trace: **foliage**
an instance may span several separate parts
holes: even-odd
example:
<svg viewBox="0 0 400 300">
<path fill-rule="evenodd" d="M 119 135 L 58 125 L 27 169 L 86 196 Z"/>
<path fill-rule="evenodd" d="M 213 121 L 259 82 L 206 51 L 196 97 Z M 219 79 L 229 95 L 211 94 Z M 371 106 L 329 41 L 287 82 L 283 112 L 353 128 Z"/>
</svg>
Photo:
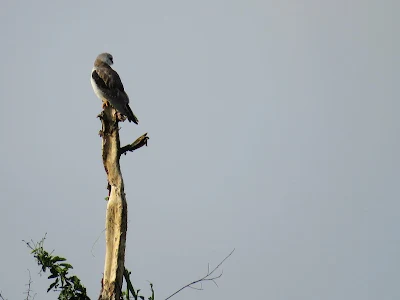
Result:
<svg viewBox="0 0 400 300">
<path fill-rule="evenodd" d="M 32 253 L 37 261 L 38 265 L 41 266 L 41 271 L 44 272 L 48 271 L 52 274 L 48 276 L 48 279 L 54 279 L 47 290 L 47 292 L 52 290 L 60 292 L 58 299 L 61 300 L 90 300 L 86 293 L 86 288 L 81 284 L 80 279 L 76 276 L 69 276 L 68 271 L 73 268 L 71 264 L 67 263 L 65 258 L 59 256 L 55 256 L 44 250 L 43 246 L 45 238 L 45 236 L 41 241 L 36 243 L 32 241 L 30 242 L 25 242 L 32 251 Z"/>
<path fill-rule="evenodd" d="M 134 300 L 145 300 L 145 297 L 139 294 L 140 290 L 141 289 L 135 290 L 131 282 L 130 277 L 131 272 L 125 268 L 124 272 L 124 276 L 127 287 L 125 292 L 124 290 L 122 294 L 124 298 L 124 299 L 129 300 L 130 298 L 129 293 L 132 295 Z M 150 286 L 152 294 L 149 298 L 148 296 L 148 300 L 155 300 L 154 296 L 154 292 L 153 285 L 150 281 Z"/>
<path fill-rule="evenodd" d="M 48 279 L 54 279 L 47 290 L 47 292 L 52 290 L 61 292 L 58 298 L 60 300 L 90 300 L 86 293 L 86 288 L 81 284 L 80 279 L 76 276 L 69 276 L 68 271 L 73 268 L 71 264 L 67 263 L 65 258 L 59 256 L 55 256 L 51 253 L 47 252 L 43 247 L 46 236 L 41 241 L 36 243 L 32 241 L 30 242 L 25 242 L 32 251 L 31 252 L 34 256 L 39 266 L 41 266 L 41 272 L 49 271 L 52 274 L 48 276 Z M 133 299 L 129 296 L 132 295 L 134 300 L 145 300 L 144 296 L 140 295 L 140 289 L 135 290 L 131 282 L 130 277 L 131 272 L 125 269 L 124 276 L 126 282 L 127 288 L 122 294 L 125 300 Z M 150 282 L 150 286 L 152 294 L 147 300 L 155 300 L 154 295 L 153 284 Z"/>
<path fill-rule="evenodd" d="M 52 290 L 60 292 L 58 299 L 61 300 L 90 300 L 86 292 L 86 288 L 81 284 L 80 279 L 76 276 L 69 276 L 68 271 L 73 268 L 71 264 L 67 263 L 65 258 L 59 256 L 55 256 L 51 253 L 47 252 L 43 247 L 46 236 L 39 242 L 25 242 L 32 251 L 31 252 L 34 256 L 39 266 L 41 266 L 41 272 L 49 271 L 52 274 L 48 276 L 48 279 L 54 279 L 47 290 L 47 292 Z M 232 255 L 235 250 L 234 248 L 230 254 L 225 257 L 218 265 L 211 270 L 208 265 L 207 274 L 201 278 L 190 283 L 184 286 L 169 296 L 165 300 L 169 299 L 184 289 L 189 287 L 198 290 L 202 290 L 202 285 L 199 289 L 193 286 L 197 284 L 208 281 L 212 281 L 216 285 L 217 285 L 215 281 L 222 276 L 222 272 L 218 275 L 213 275 L 216 270 Z M 126 283 L 126 290 L 122 292 L 122 296 L 121 300 L 128 300 L 132 299 L 137 300 L 146 300 L 144 296 L 140 295 L 140 289 L 135 290 L 130 279 L 131 272 L 125 268 L 123 275 Z M 147 298 L 147 300 L 155 300 L 155 295 L 152 283 L 150 281 L 151 296 Z M 0 300 L 4 299 L 0 292 Z M 30 290 L 31 279 L 30 281 L 28 290 Z"/>
</svg>

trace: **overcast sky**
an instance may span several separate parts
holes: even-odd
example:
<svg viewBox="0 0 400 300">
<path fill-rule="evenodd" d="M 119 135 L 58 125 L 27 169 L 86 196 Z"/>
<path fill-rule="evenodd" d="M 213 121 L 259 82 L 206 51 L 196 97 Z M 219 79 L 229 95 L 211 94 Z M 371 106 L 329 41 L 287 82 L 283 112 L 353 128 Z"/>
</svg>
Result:
<svg viewBox="0 0 400 300">
<path fill-rule="evenodd" d="M 50 281 L 36 274 L 40 271 L 22 240 L 40 240 L 47 231 L 46 249 L 67 258 L 86 287 L 91 298 L 97 300 L 103 270 L 105 247 L 104 239 L 106 180 L 101 158 L 100 122 L 96 117 L 101 110 L 101 102 L 92 91 L 90 75 L 94 59 L 101 52 L 110 52 L 131 100 L 131 107 L 141 122 L 139 126 L 127 122 L 121 124 L 121 144 L 128 144 L 147 131 L 150 137 L 149 146 L 121 158 L 129 210 L 126 258 L 126 267 L 132 270 L 133 284 L 149 296 L 148 280 L 154 284 L 157 300 L 165 298 L 183 285 L 204 275 L 208 264 L 215 266 L 235 247 L 235 254 L 223 265 L 224 275 L 218 280 L 219 289 L 211 283 L 203 284 L 204 291 L 185 290 L 172 299 L 272 299 L 276 300 L 399 299 L 400 257 L 400 205 L 399 78 L 400 72 L 399 1 L 374 0 L 260 0 L 78 1 L 3 1 L 0 5 L 1 62 L 0 75 L 0 141 L 2 206 L 0 210 L 0 292 L 9 300 L 23 299 L 30 269 L 37 300 L 56 299 L 57 293 L 45 293 Z"/>
</svg>

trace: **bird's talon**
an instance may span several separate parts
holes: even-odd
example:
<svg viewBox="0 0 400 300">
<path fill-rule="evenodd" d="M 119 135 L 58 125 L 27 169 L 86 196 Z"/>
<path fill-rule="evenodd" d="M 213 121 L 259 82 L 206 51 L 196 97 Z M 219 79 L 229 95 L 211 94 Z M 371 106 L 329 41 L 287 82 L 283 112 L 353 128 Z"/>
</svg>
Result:
<svg viewBox="0 0 400 300">
<path fill-rule="evenodd" d="M 109 106 L 109 102 L 107 101 L 103 101 L 102 108 L 103 109 L 104 109 Z"/>
</svg>

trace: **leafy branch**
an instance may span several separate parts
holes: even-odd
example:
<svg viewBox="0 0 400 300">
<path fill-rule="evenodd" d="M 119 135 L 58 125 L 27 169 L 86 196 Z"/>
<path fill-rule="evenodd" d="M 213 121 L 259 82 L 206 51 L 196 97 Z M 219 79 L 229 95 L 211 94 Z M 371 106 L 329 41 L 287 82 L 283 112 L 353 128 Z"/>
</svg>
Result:
<svg viewBox="0 0 400 300">
<path fill-rule="evenodd" d="M 23 241 L 26 243 L 27 247 L 31 249 L 31 254 L 33 254 L 39 266 L 41 266 L 41 272 L 50 271 L 51 275 L 48 276 L 48 279 L 54 279 L 47 290 L 48 293 L 50 290 L 60 291 L 58 299 L 61 300 L 90 300 L 86 292 L 86 288 L 81 284 L 80 279 L 76 276 L 69 276 L 68 271 L 74 267 L 68 263 L 67 263 L 65 258 L 58 256 L 54 256 L 50 253 L 44 250 L 43 246 L 46 236 L 41 241 L 36 243 L 31 240 L 31 242 Z"/>
<path fill-rule="evenodd" d="M 76 276 L 69 276 L 68 271 L 74 268 L 68 263 L 64 257 L 56 256 L 44 250 L 43 246 L 46 236 L 39 242 L 35 243 L 34 241 L 28 242 L 24 241 L 34 256 L 41 269 L 40 273 L 48 271 L 52 274 L 48 276 L 48 279 L 54 279 L 47 291 L 48 292 L 52 290 L 60 292 L 58 299 L 61 300 L 90 300 L 86 292 L 86 288 L 81 284 L 80 279 Z M 202 283 L 207 281 L 211 281 L 218 287 L 216 280 L 220 278 L 223 274 L 223 271 L 217 275 L 213 275 L 221 266 L 233 253 L 236 250 L 234 248 L 216 267 L 211 270 L 209 263 L 206 275 L 197 280 L 187 284 L 166 298 L 165 300 L 169 299 L 186 288 L 190 288 L 198 290 L 203 290 Z M 140 289 L 135 290 L 130 279 L 131 272 L 125 268 L 123 274 L 126 284 L 126 291 L 122 292 L 121 300 L 130 300 L 132 296 L 134 300 L 145 300 L 146 298 L 140 294 Z M 29 280 L 26 300 L 28 300 L 32 297 L 30 294 L 32 281 L 29 272 Z M 151 296 L 146 299 L 148 300 L 155 300 L 155 294 L 152 283 L 150 281 Z M 0 300 L 6 300 L 3 296 L 0 291 Z M 200 288 L 193 286 L 199 283 L 201 284 Z M 33 297 L 34 300 L 36 294 Z"/>
<path fill-rule="evenodd" d="M 126 291 L 122 292 L 124 299 L 129 300 L 130 298 L 129 293 L 132 294 L 134 300 L 139 300 L 139 297 L 141 300 L 145 300 L 145 297 L 139 294 L 140 290 L 141 289 L 135 290 L 131 282 L 130 277 L 131 272 L 125 268 L 124 273 L 124 277 L 127 287 Z M 149 298 L 148 296 L 148 300 L 154 300 L 154 292 L 153 285 L 150 281 L 150 286 L 152 294 Z"/>
</svg>

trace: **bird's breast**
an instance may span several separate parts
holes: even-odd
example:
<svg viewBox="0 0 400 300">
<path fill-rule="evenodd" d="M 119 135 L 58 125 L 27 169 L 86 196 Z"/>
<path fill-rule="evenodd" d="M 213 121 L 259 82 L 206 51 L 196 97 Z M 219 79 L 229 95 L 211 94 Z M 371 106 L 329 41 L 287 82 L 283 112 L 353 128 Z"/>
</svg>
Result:
<svg viewBox="0 0 400 300">
<path fill-rule="evenodd" d="M 102 91 L 100 90 L 92 76 L 93 71 L 95 71 L 95 69 L 94 67 L 91 73 L 91 84 L 94 91 L 97 97 L 101 99 L 101 101 L 104 97 L 104 95 Z"/>
</svg>

